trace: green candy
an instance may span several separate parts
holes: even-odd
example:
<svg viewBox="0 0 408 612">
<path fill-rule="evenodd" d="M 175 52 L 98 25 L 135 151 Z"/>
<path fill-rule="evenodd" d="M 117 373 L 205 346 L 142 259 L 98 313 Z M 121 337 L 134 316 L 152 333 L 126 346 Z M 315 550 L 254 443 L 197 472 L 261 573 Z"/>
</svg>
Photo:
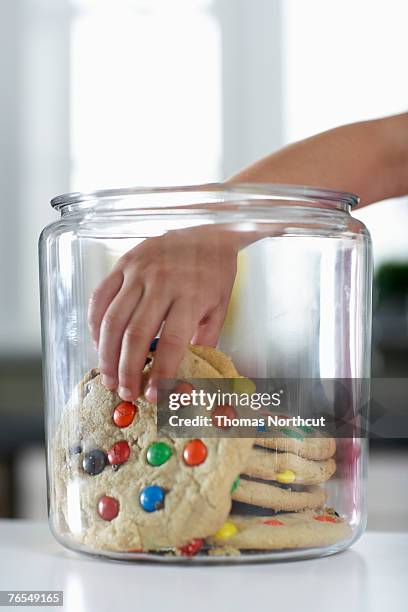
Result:
<svg viewBox="0 0 408 612">
<path fill-rule="evenodd" d="M 240 483 L 240 476 L 238 476 L 234 481 L 231 488 L 231 494 L 235 492 L 237 489 Z"/>
<path fill-rule="evenodd" d="M 299 429 L 306 433 L 314 433 L 314 428 L 309 426 L 298 426 Z"/>
<path fill-rule="evenodd" d="M 303 441 L 304 439 L 304 437 L 298 432 L 297 431 L 287 427 L 283 427 L 282 429 L 281 427 L 281 432 L 286 436 L 290 438 L 298 439 Z"/>
<path fill-rule="evenodd" d="M 163 464 L 170 459 L 173 453 L 172 448 L 167 444 L 163 442 L 157 442 L 150 445 L 147 451 L 146 457 L 149 464 L 153 466 L 159 466 Z"/>
</svg>

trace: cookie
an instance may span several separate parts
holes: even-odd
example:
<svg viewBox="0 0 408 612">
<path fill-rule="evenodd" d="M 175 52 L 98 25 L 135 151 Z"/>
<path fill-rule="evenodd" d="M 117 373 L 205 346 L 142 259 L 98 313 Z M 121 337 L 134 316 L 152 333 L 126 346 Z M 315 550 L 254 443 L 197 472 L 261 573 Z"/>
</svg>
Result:
<svg viewBox="0 0 408 612">
<path fill-rule="evenodd" d="M 249 480 L 241 478 L 238 486 L 231 497 L 235 501 L 255 506 L 272 509 L 276 511 L 292 511 L 296 512 L 308 509 L 315 509 L 323 507 L 326 500 L 325 490 L 317 486 L 306 487 L 294 486 L 287 488 L 276 483 L 256 480 Z"/>
<path fill-rule="evenodd" d="M 336 464 L 333 458 L 317 461 L 306 459 L 298 455 L 277 451 L 271 451 L 267 449 L 255 446 L 252 450 L 249 456 L 248 461 L 243 471 L 243 474 L 250 477 L 271 481 L 276 481 L 285 484 L 292 484 L 315 485 L 320 484 L 328 480 L 334 473 L 336 469 Z"/>
<path fill-rule="evenodd" d="M 206 540 L 212 547 L 223 548 L 234 548 L 240 550 L 278 550 L 308 548 L 331 545 L 345 540 L 351 536 L 351 529 L 349 525 L 334 513 L 330 512 L 315 513 L 310 511 L 296 513 L 282 513 L 273 518 L 269 517 L 249 517 L 234 515 L 230 515 L 226 522 L 216 534 Z"/>
<path fill-rule="evenodd" d="M 336 448 L 335 438 L 309 427 L 278 427 L 279 433 L 275 436 L 266 438 L 260 437 L 256 439 L 256 445 L 278 451 L 298 455 L 306 459 L 319 461 L 331 458 L 335 454 Z"/>
<path fill-rule="evenodd" d="M 253 439 L 219 438 L 189 440 L 158 437 L 156 428 L 157 408 L 142 397 L 133 403 L 123 402 L 116 392 L 107 390 L 103 385 L 98 370 L 91 370 L 75 390 L 63 413 L 53 444 L 51 485 L 56 503 L 52 509 L 59 533 L 70 534 L 73 539 L 95 550 L 127 551 L 132 550 L 154 550 L 185 546 L 197 538 L 203 538 L 216 531 L 226 519 L 231 507 L 231 487 L 246 462 L 253 443 Z M 178 372 L 178 378 L 216 378 L 236 371 L 231 361 L 217 351 L 192 347 L 186 353 Z M 151 367 L 151 359 L 144 371 L 145 379 Z"/>
<path fill-rule="evenodd" d="M 188 348 L 193 354 L 212 366 L 219 375 L 224 378 L 241 378 L 235 367 L 230 357 L 218 350 L 210 347 L 196 345 L 192 345 Z M 194 378 L 194 376 L 190 374 L 190 378 Z"/>
</svg>

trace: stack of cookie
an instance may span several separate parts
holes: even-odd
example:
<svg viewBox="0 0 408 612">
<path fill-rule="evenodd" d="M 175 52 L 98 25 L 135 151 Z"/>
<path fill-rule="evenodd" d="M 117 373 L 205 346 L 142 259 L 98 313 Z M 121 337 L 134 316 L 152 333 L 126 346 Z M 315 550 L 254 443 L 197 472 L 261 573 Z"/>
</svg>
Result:
<svg viewBox="0 0 408 612">
<path fill-rule="evenodd" d="M 308 427 L 281 427 L 274 437 L 256 439 L 244 470 L 232 494 L 234 502 L 232 511 L 226 523 L 207 541 L 211 548 L 209 554 L 234 554 L 236 549 L 244 551 L 272 551 L 336 545 L 350 537 L 351 531 L 349 525 L 331 508 L 325 508 L 326 492 L 322 485 L 334 475 L 336 468 L 334 457 L 336 447 L 334 439 Z"/>
<path fill-rule="evenodd" d="M 257 439 L 253 447 L 237 488 L 233 495 L 233 500 L 251 506 L 276 511 L 297 512 L 322 508 L 326 500 L 325 490 L 320 486 L 334 474 L 336 466 L 333 456 L 335 452 L 335 441 L 332 437 L 324 436 L 311 428 L 282 427 L 275 437 Z"/>
</svg>

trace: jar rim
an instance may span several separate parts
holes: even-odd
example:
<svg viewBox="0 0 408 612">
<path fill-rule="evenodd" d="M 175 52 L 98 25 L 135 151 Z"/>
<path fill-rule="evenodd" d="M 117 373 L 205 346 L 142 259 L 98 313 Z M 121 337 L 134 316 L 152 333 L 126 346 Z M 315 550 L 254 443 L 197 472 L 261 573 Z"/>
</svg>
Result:
<svg viewBox="0 0 408 612">
<path fill-rule="evenodd" d="M 359 197 L 354 193 L 331 189 L 322 188 L 304 185 L 264 183 L 216 183 L 212 183 L 177 186 L 145 187 L 128 187 L 97 190 L 88 192 L 72 192 L 59 195 L 51 199 L 50 204 L 55 210 L 60 210 L 67 206 L 85 203 L 90 203 L 95 200 L 123 198 L 128 196 L 173 193 L 206 192 L 210 193 L 221 192 L 232 194 L 254 196 L 258 198 L 265 198 L 313 202 L 318 201 L 329 204 L 334 203 L 355 207 L 360 201 Z"/>
</svg>

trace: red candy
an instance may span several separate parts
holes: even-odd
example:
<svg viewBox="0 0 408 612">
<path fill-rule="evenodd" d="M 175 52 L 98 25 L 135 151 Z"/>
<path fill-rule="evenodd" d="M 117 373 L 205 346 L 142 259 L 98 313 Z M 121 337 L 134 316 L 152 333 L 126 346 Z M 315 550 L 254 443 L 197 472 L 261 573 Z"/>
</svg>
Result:
<svg viewBox="0 0 408 612">
<path fill-rule="evenodd" d="M 263 524 L 274 526 L 283 526 L 284 524 L 284 523 L 276 519 L 270 519 L 263 521 Z"/>
<path fill-rule="evenodd" d="M 183 458 L 186 465 L 191 466 L 196 466 L 202 464 L 205 460 L 208 453 L 206 445 L 199 439 L 196 439 L 189 442 L 185 447 L 183 453 Z"/>
<path fill-rule="evenodd" d="M 127 552 L 134 553 L 142 553 L 145 551 L 142 549 L 128 549 Z"/>
<path fill-rule="evenodd" d="M 184 556 L 188 556 L 189 557 L 194 556 L 200 551 L 204 544 L 204 540 L 200 539 L 193 539 L 186 545 L 180 548 L 180 554 Z"/>
<path fill-rule="evenodd" d="M 114 519 L 118 515 L 119 511 L 119 504 L 118 500 L 112 497 L 105 495 L 100 498 L 98 502 L 97 511 L 99 515 L 102 519 L 106 521 L 110 521 Z"/>
<path fill-rule="evenodd" d="M 136 413 L 136 406 L 129 402 L 123 402 L 115 408 L 113 415 L 113 420 L 116 426 L 122 428 L 128 427 L 133 421 Z"/>
<path fill-rule="evenodd" d="M 212 420 L 213 426 L 223 429 L 227 429 L 231 428 L 231 425 L 223 424 L 223 421 L 215 418 L 216 417 L 226 416 L 228 419 L 232 419 L 237 418 L 237 413 L 234 407 L 227 405 L 220 405 L 213 409 L 212 414 Z"/>
<path fill-rule="evenodd" d="M 326 515 L 318 515 L 314 517 L 314 519 L 323 522 L 327 522 L 336 523 L 339 521 L 335 517 Z"/>
<path fill-rule="evenodd" d="M 130 448 L 127 442 L 123 440 L 118 442 L 114 444 L 107 454 L 109 463 L 112 465 L 119 465 L 125 463 L 129 459 L 130 453 Z"/>
</svg>

